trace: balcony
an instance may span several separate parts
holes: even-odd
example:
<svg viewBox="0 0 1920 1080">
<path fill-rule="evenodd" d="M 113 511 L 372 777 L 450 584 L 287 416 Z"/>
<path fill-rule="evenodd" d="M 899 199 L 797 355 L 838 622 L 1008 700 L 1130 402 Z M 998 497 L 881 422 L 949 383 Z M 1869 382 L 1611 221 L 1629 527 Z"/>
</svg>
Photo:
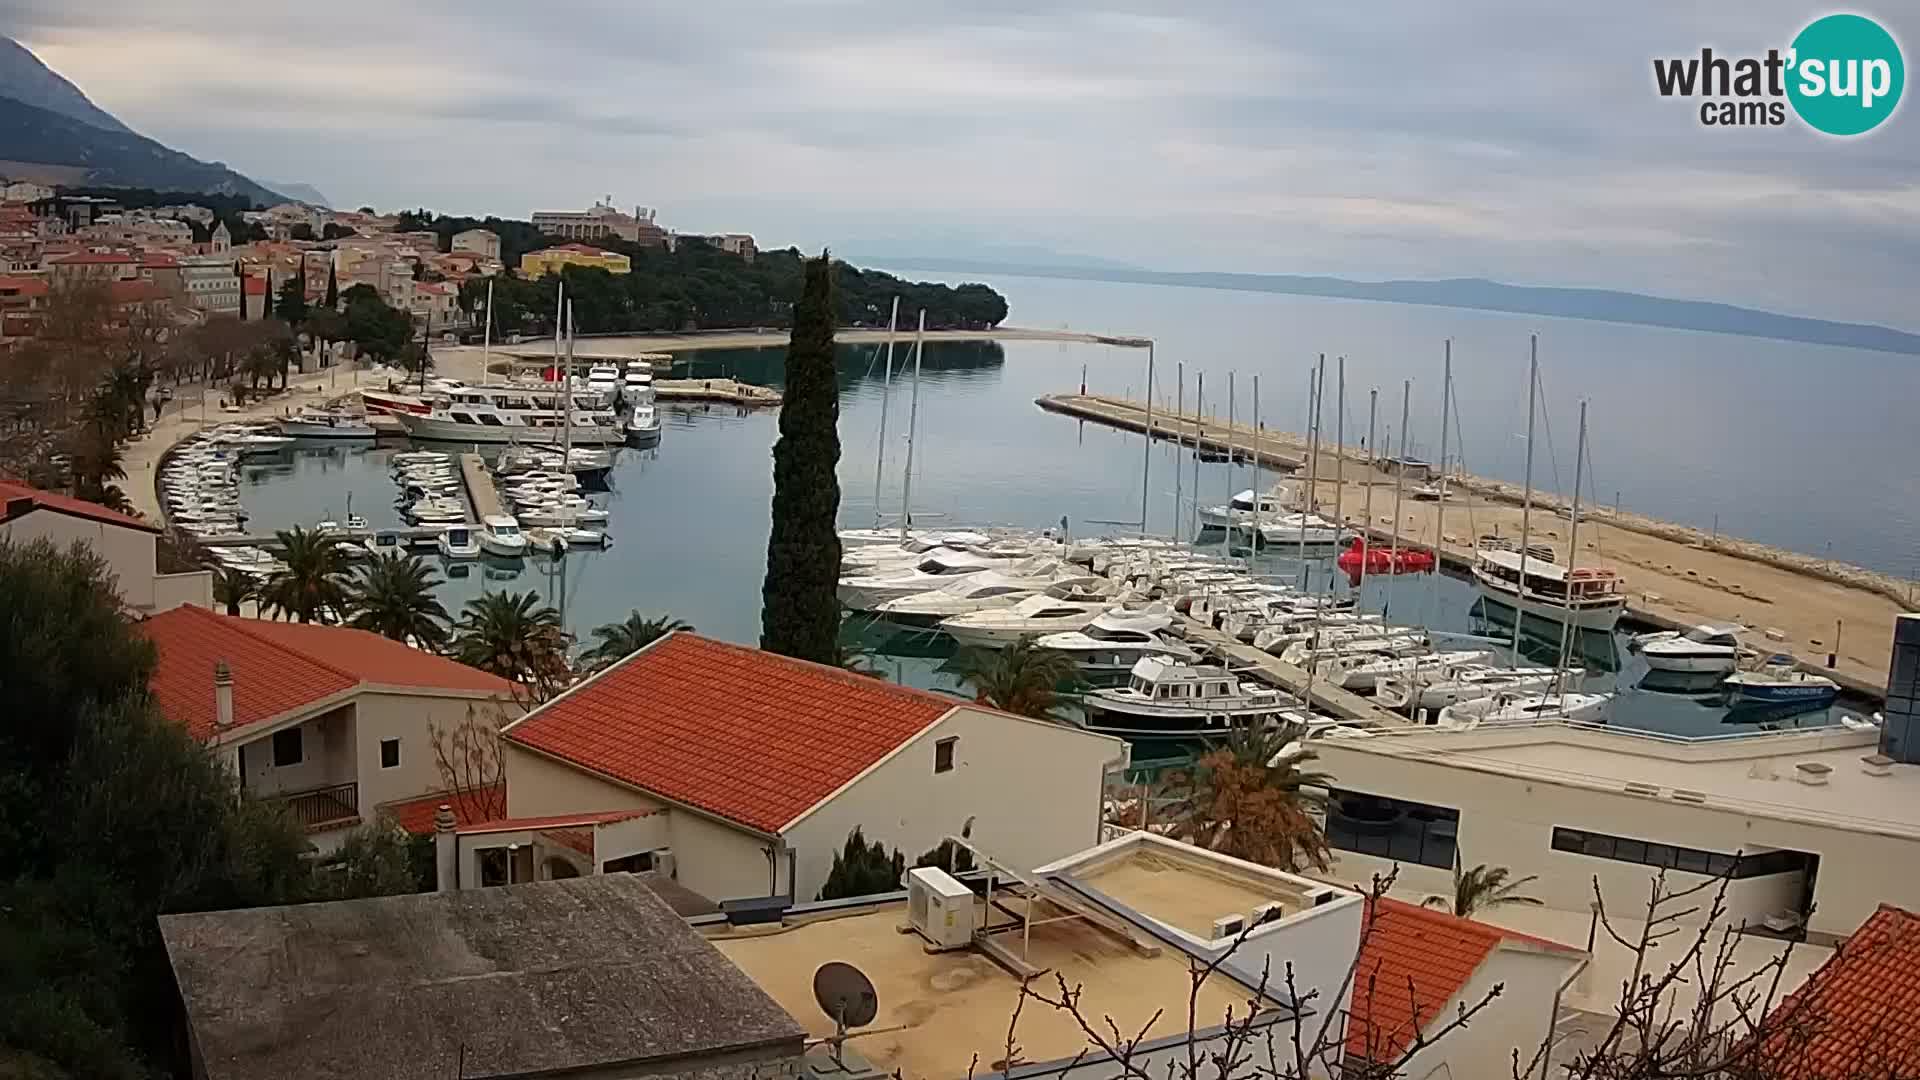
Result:
<svg viewBox="0 0 1920 1080">
<path fill-rule="evenodd" d="M 319 832 L 358 824 L 360 820 L 358 808 L 358 786 L 356 781 L 276 796 L 274 798 L 287 805 L 294 818 L 309 832 Z"/>
</svg>

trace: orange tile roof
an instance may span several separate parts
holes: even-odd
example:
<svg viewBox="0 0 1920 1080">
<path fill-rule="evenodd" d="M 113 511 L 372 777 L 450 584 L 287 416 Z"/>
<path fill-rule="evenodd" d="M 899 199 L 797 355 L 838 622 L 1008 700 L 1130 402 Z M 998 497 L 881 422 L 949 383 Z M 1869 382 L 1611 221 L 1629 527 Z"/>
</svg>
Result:
<svg viewBox="0 0 1920 1080">
<path fill-rule="evenodd" d="M 511 684 L 495 676 L 360 629 L 230 617 L 188 605 L 153 616 L 139 625 L 160 655 L 149 687 L 165 714 L 203 741 L 214 737 L 215 711 L 212 675 L 215 662 L 225 659 L 234 678 L 234 720 L 236 729 L 267 720 L 359 686 L 428 689 L 507 697 Z"/>
<path fill-rule="evenodd" d="M 109 299 L 113 304 L 122 305 L 163 301 L 169 299 L 167 290 L 156 283 L 144 280 L 119 280 L 109 283 Z"/>
<path fill-rule="evenodd" d="M 490 805 L 505 807 L 505 784 L 494 784 L 463 795 L 445 792 L 382 804 L 378 810 L 393 820 L 400 828 L 413 835 L 429 835 L 435 831 L 434 819 L 439 805 L 446 804 L 454 812 L 456 828 L 483 820 Z"/>
<path fill-rule="evenodd" d="M 1420 1030 L 1437 1017 L 1451 999 L 1464 988 L 1487 957 L 1506 940 L 1572 953 L 1579 951 L 1555 942 L 1517 933 L 1444 912 L 1384 897 L 1368 901 L 1365 938 L 1354 975 L 1347 1038 L 1347 1053 L 1359 1059 L 1392 1060 L 1405 1050 Z"/>
<path fill-rule="evenodd" d="M 43 279 L 38 277 L 18 276 L 0 276 L 0 290 L 17 296 L 30 297 L 40 297 L 48 295 L 50 285 Z"/>
<path fill-rule="evenodd" d="M 81 499 L 45 491 L 15 482 L 0 480 L 0 523 L 22 515 L 26 512 L 14 513 L 10 506 L 17 500 L 28 500 L 31 509 L 42 509 L 157 534 L 162 530 L 152 523 L 120 513 Z"/>
<path fill-rule="evenodd" d="M 61 265 L 110 265 L 131 264 L 137 261 L 131 254 L 83 251 L 51 258 L 48 262 Z"/>
<path fill-rule="evenodd" d="M 520 818 L 505 818 L 459 825 L 456 830 L 459 834 L 468 835 L 574 827 L 583 827 L 621 822 L 648 816 L 662 811 L 656 810 L 626 809 L 621 810 L 565 815 L 554 815 Z"/>
<path fill-rule="evenodd" d="M 557 698 L 506 729 L 507 739 L 619 781 L 765 833 L 774 833 L 960 704 L 956 700 L 823 666 L 678 631 Z"/>
<path fill-rule="evenodd" d="M 1767 1019 L 1774 1030 L 1769 1074 L 1785 1080 L 1840 1080 L 1855 1077 L 1906 1077 L 1920 1075 L 1920 915 L 1883 903 L 1794 994 L 1781 1003 Z"/>
</svg>

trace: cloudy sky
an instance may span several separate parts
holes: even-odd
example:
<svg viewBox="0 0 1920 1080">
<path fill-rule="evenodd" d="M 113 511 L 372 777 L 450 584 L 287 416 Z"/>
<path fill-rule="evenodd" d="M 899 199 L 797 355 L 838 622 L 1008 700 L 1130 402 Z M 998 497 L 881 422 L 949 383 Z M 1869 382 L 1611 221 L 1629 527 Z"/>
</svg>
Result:
<svg viewBox="0 0 1920 1080">
<path fill-rule="evenodd" d="M 633 0 L 344 0 L 302 5 L 215 0 L 0 0 L 0 32 L 17 38 L 139 132 L 264 180 L 310 182 L 339 203 L 510 215 L 584 205 L 599 195 L 656 207 L 672 229 L 752 231 L 764 245 L 832 245 L 843 253 L 989 255 L 1030 247 L 1161 269 L 1328 273 L 1362 277 L 1485 276 L 1519 283 L 1613 287 L 1920 328 L 1912 302 L 1920 255 L 1920 115 L 1912 102 L 1871 137 L 1841 143 L 1799 128 L 1703 129 L 1693 106 L 1652 93 L 1651 57 L 1781 48 L 1819 10 L 1800 0 L 1593 3 L 1475 0 L 1286 4 L 1268 2 L 724 0 L 663 4 Z M 1878 16 L 1915 51 L 1920 15 L 1882 0 Z"/>
</svg>

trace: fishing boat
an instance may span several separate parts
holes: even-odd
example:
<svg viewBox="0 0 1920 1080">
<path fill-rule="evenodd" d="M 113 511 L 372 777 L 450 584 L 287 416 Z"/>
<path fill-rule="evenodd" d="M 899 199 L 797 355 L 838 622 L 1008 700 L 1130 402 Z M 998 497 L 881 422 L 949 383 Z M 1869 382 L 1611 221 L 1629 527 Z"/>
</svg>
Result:
<svg viewBox="0 0 1920 1080">
<path fill-rule="evenodd" d="M 1523 553 L 1512 541 L 1496 537 L 1480 537 L 1472 571 L 1478 590 L 1486 600 L 1548 621 L 1611 632 L 1628 602 L 1622 579 L 1614 570 L 1589 567 L 1569 568 L 1558 563 L 1552 549 L 1533 544 Z"/>
<path fill-rule="evenodd" d="M 646 445 L 657 442 L 660 438 L 662 430 L 661 421 L 656 408 L 651 401 L 633 404 L 623 425 L 626 441 L 638 445 Z"/>
<path fill-rule="evenodd" d="M 363 440 L 376 438 L 377 431 L 363 418 L 349 413 L 334 411 L 305 410 L 278 422 L 277 427 L 282 435 L 292 438 L 306 440 L 328 439 Z"/>
<path fill-rule="evenodd" d="M 942 620 L 936 625 L 962 647 L 999 648 L 1024 638 L 1083 630 L 1103 613 L 1116 609 L 1111 599 L 1072 599 L 1043 592 L 1020 600 L 1009 607 L 974 611 Z M 1158 616 L 1171 616 L 1163 605 L 1142 609 Z"/>
<path fill-rule="evenodd" d="M 1743 655 L 1756 659 L 1757 653 L 1743 648 L 1739 636 L 1746 629 L 1736 624 L 1699 624 L 1683 632 L 1669 631 L 1638 635 L 1629 641 L 1629 650 L 1638 652 L 1651 670 L 1680 673 L 1722 673 L 1734 671 Z"/>
<path fill-rule="evenodd" d="M 1724 681 L 1731 705 L 1740 706 L 1762 706 L 1795 705 L 1810 709 L 1827 707 L 1837 698 L 1839 686 L 1832 678 L 1799 670 L 1791 656 L 1775 654 L 1756 670 L 1735 672 Z"/>
<path fill-rule="evenodd" d="M 478 558 L 482 550 L 478 539 L 472 530 L 464 525 L 453 525 L 442 531 L 437 539 L 436 545 L 442 557 L 449 560 L 465 560 Z"/>
<path fill-rule="evenodd" d="M 520 530 L 519 522 L 511 515 L 489 515 L 483 517 L 478 535 L 480 545 L 488 553 L 506 558 L 512 558 L 524 555 L 528 547 L 528 539 Z"/>
<path fill-rule="evenodd" d="M 1290 697 L 1264 684 L 1241 680 L 1224 668 L 1199 665 L 1158 655 L 1141 659 L 1131 666 L 1125 686 L 1092 689 L 1082 698 L 1083 726 L 1090 731 L 1127 738 L 1182 739 L 1226 735 L 1234 725 L 1282 722 L 1293 719 L 1306 724 L 1306 710 Z"/>
<path fill-rule="evenodd" d="M 1603 724 L 1613 696 L 1609 694 L 1575 693 L 1521 693 L 1508 691 L 1443 707 L 1439 713 L 1437 726 L 1459 730 L 1468 729 L 1489 723 L 1561 720 Z"/>
<path fill-rule="evenodd" d="M 937 588 L 887 601 L 874 609 L 876 614 L 891 621 L 911 625 L 931 626 L 946 618 L 982 610 L 1007 607 L 1044 590 L 1062 599 L 1077 596 L 1097 600 L 1111 585 L 1095 577 L 1082 575 L 1060 578 L 1057 562 L 1049 571 L 1037 575 L 1021 576 L 994 571 L 963 576 Z"/>
<path fill-rule="evenodd" d="M 1386 707 L 1414 712 L 1439 709 L 1460 702 L 1491 696 L 1497 693 L 1529 694 L 1549 691 L 1557 685 L 1567 690 L 1579 690 L 1584 683 L 1585 671 L 1579 668 L 1557 669 L 1549 667 L 1503 668 L 1491 665 L 1457 667 L 1439 675 L 1417 672 L 1379 678 L 1375 688 L 1375 701 Z"/>
</svg>

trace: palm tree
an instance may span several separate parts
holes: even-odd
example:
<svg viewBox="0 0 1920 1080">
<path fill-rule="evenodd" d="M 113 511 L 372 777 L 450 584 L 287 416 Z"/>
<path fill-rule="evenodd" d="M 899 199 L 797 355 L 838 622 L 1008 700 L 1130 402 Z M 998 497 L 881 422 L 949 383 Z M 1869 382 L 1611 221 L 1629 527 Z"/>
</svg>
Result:
<svg viewBox="0 0 1920 1080">
<path fill-rule="evenodd" d="M 612 665 L 669 633 L 694 629 L 692 625 L 670 615 L 650 617 L 635 609 L 625 620 L 600 626 L 591 631 L 596 643 L 582 654 L 581 659 L 593 671 Z"/>
<path fill-rule="evenodd" d="M 1175 799 L 1171 812 L 1176 837 L 1212 850 L 1293 872 L 1308 864 L 1324 871 L 1329 867 L 1329 851 L 1322 828 L 1312 812 L 1323 808 L 1330 775 L 1302 768 L 1318 756 L 1305 746 L 1305 725 L 1288 722 L 1235 724 L 1224 741 L 1209 744 L 1189 770 L 1173 775 L 1169 787 Z"/>
<path fill-rule="evenodd" d="M 257 600 L 260 596 L 260 583 L 253 575 L 232 567 L 220 567 L 213 572 L 213 598 L 215 602 L 224 606 L 229 616 L 240 616 L 242 604 L 250 600 Z"/>
<path fill-rule="evenodd" d="M 1059 700 L 1058 687 L 1079 682 L 1078 672 L 1071 659 L 1062 654 L 1040 649 L 1031 638 L 1023 638 L 998 650 L 971 650 L 961 659 L 962 682 L 975 690 L 977 702 L 1018 715 L 1041 719 L 1055 719 Z"/>
<path fill-rule="evenodd" d="M 127 479 L 123 461 L 123 451 L 117 439 L 109 433 L 98 429 L 82 429 L 76 436 L 69 452 L 69 467 L 73 491 L 79 498 L 91 498 L 93 494 L 100 493 L 113 481 Z"/>
<path fill-rule="evenodd" d="M 276 539 L 283 552 L 284 569 L 274 574 L 268 581 L 260 599 L 264 606 L 270 606 L 305 623 L 334 621 L 346 610 L 348 597 L 346 583 L 348 565 L 335 537 L 296 526 L 292 530 L 276 532 Z"/>
<path fill-rule="evenodd" d="M 1461 917 L 1470 917 L 1483 908 L 1511 904 L 1540 905 L 1544 902 L 1533 896 L 1520 894 L 1515 891 L 1538 879 L 1536 874 L 1509 881 L 1510 871 L 1504 867 L 1490 867 L 1483 863 L 1466 870 L 1457 861 L 1453 871 L 1454 893 L 1451 902 L 1452 914 Z M 1447 897 L 1435 895 L 1427 898 L 1424 907 L 1448 907 Z"/>
<path fill-rule="evenodd" d="M 556 609 L 541 603 L 538 593 L 531 591 L 523 593 L 488 592 L 467 603 L 454 626 L 453 656 L 461 662 L 521 684 L 541 701 L 562 686 L 570 674 L 566 659 L 568 640 Z"/>
<path fill-rule="evenodd" d="M 348 607 L 353 613 L 348 624 L 402 642 L 414 643 L 435 651 L 446 642 L 448 613 L 432 591 L 442 582 L 421 558 L 392 551 L 359 568 L 357 577 L 350 585 Z"/>
</svg>

